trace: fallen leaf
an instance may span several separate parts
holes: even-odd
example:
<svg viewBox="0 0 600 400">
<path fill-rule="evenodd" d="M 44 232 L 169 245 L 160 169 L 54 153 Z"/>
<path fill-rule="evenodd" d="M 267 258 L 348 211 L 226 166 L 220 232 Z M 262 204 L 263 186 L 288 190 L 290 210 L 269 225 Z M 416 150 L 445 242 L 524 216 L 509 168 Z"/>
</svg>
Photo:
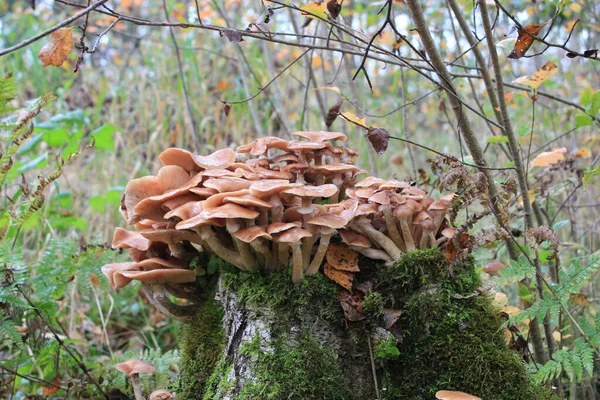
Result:
<svg viewBox="0 0 600 400">
<path fill-rule="evenodd" d="M 50 34 L 48 43 L 43 46 L 38 53 L 38 57 L 42 62 L 43 68 L 51 65 L 59 67 L 63 64 L 73 47 L 72 27 L 70 28 L 60 28 Z"/>
<path fill-rule="evenodd" d="M 343 287 L 349 291 L 353 290 L 352 289 L 352 282 L 354 275 L 353 273 L 344 271 L 338 270 L 326 263 L 323 270 L 326 277 Z"/>
<path fill-rule="evenodd" d="M 341 106 L 343 102 L 343 98 L 339 98 L 341 99 L 333 106 L 329 109 L 327 114 L 325 118 L 325 122 L 327 127 L 330 128 L 333 123 L 337 118 L 339 114 Z"/>
<path fill-rule="evenodd" d="M 531 46 L 535 40 L 533 36 L 536 36 L 541 30 L 549 21 L 547 21 L 540 25 L 534 24 L 523 27 L 523 29 L 518 29 L 518 37 L 514 47 L 508 58 L 513 59 L 517 59 L 523 57 L 527 51 Z"/>
<path fill-rule="evenodd" d="M 338 298 L 342 307 L 346 319 L 350 321 L 358 321 L 362 320 L 366 318 L 363 313 L 362 304 L 362 300 L 352 295 L 349 291 L 343 290 L 339 294 Z"/>
<path fill-rule="evenodd" d="M 390 136 L 387 130 L 381 128 L 371 127 L 367 133 L 367 138 L 377 153 L 381 156 L 387 149 L 388 145 Z"/>
<path fill-rule="evenodd" d="M 241 31 L 235 29 L 227 28 L 226 28 L 221 31 L 221 36 L 225 36 L 230 42 L 234 43 L 238 43 L 242 41 L 243 41 L 243 36 L 241 32 Z"/>
<path fill-rule="evenodd" d="M 350 112 L 344 112 L 340 114 L 345 118 L 345 119 L 358 125 L 366 128 L 367 124 L 366 119 L 364 118 L 359 117 L 356 115 Z"/>
<path fill-rule="evenodd" d="M 356 272 L 360 271 L 358 264 L 358 253 L 350 248 L 344 243 L 334 243 L 329 245 L 326 255 L 327 264 L 335 269 L 343 271 Z"/>
<path fill-rule="evenodd" d="M 541 153 L 531 161 L 531 166 L 546 167 L 557 163 L 565 159 L 565 155 L 567 151 L 567 149 L 563 147 L 558 149 L 547 152 L 543 152 Z"/>
<path fill-rule="evenodd" d="M 548 62 L 539 69 L 533 74 L 531 78 L 525 77 L 521 77 L 514 80 L 513 83 L 517 83 L 529 86 L 536 89 L 545 81 L 554 75 L 558 70 L 557 65 L 552 62 Z"/>
<path fill-rule="evenodd" d="M 329 0 L 327 3 L 327 11 L 328 9 L 330 15 L 333 19 L 337 19 L 341 11 L 342 7 L 342 5 L 336 0 Z"/>
</svg>

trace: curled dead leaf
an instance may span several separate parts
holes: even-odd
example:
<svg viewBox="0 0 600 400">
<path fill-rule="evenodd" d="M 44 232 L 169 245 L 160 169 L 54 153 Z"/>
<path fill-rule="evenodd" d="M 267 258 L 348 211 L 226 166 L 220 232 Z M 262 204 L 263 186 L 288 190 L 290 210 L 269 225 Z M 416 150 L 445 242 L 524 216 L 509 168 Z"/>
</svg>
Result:
<svg viewBox="0 0 600 400">
<path fill-rule="evenodd" d="M 329 128 L 337 118 L 339 114 L 340 110 L 340 108 L 343 102 L 343 98 L 339 98 L 341 99 L 333 106 L 329 109 L 325 119 L 326 126 Z"/>
<path fill-rule="evenodd" d="M 341 11 L 342 7 L 342 5 L 336 0 L 329 0 L 327 3 L 327 11 L 328 9 L 330 15 L 333 19 L 337 19 Z"/>
<path fill-rule="evenodd" d="M 518 37 L 514 47 L 508 58 L 513 59 L 517 59 L 523 57 L 534 41 L 534 36 L 537 36 L 541 29 L 550 21 L 546 21 L 546 22 L 540 25 L 536 24 L 528 25 L 523 27 L 523 29 L 518 29 Z"/>
<path fill-rule="evenodd" d="M 234 43 L 238 43 L 242 41 L 243 41 L 243 36 L 241 31 L 234 29 L 229 28 L 225 28 L 220 32 L 221 36 L 225 36 L 230 42 Z"/>
<path fill-rule="evenodd" d="M 389 142 L 390 135 L 389 135 L 388 131 L 382 128 L 370 127 L 367 133 L 367 138 L 375 150 L 381 156 L 387 149 Z"/>
<path fill-rule="evenodd" d="M 59 67 L 63 64 L 73 47 L 72 27 L 68 28 L 60 28 L 50 34 L 48 43 L 43 46 L 38 53 L 38 57 L 42 62 L 43 68 L 51 65 Z"/>
</svg>

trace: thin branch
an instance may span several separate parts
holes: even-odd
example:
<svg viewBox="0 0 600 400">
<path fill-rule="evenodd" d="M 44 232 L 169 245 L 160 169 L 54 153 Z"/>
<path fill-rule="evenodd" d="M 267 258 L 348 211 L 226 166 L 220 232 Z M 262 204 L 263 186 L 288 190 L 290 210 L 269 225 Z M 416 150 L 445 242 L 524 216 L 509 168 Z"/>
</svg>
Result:
<svg viewBox="0 0 600 400">
<path fill-rule="evenodd" d="M 93 4 L 71 17 L 59 23 L 45 31 L 26 40 L 18 44 L 8 48 L 0 50 L 0 57 L 20 49 L 29 45 L 33 43 L 59 29 L 75 21 L 85 15 L 94 10 L 110 0 L 100 0 Z"/>
</svg>

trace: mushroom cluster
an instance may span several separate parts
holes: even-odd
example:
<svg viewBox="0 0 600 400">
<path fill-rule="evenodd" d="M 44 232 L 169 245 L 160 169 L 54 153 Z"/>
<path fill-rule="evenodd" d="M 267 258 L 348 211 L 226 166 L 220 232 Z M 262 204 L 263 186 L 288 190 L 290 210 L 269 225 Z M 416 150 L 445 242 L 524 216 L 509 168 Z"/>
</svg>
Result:
<svg viewBox="0 0 600 400">
<path fill-rule="evenodd" d="M 214 254 L 243 271 L 273 270 L 292 266 L 292 278 L 295 283 L 318 272 L 332 237 L 367 257 L 389 262 L 416 248 L 438 247 L 455 233 L 444 222 L 451 198 L 433 199 L 424 191 L 407 182 L 381 179 L 369 175 L 352 163 L 356 152 L 341 145 L 346 139 L 345 134 L 330 132 L 295 132 L 296 140 L 286 140 L 275 137 L 262 137 L 238 148 L 237 153 L 230 149 L 219 150 L 207 156 L 199 156 L 182 149 L 170 148 L 158 156 L 163 165 L 156 176 L 148 176 L 130 181 L 121 202 L 121 212 L 128 224 L 135 226 L 136 232 L 117 228 L 113 240 L 114 247 L 129 249 L 133 261 L 103 266 L 103 271 L 114 288 L 123 287 L 133 280 L 141 281 L 156 299 L 166 287 L 168 294 L 186 298 L 191 296 L 186 284 L 195 281 L 197 275 L 205 272 L 200 268 L 191 269 L 190 262 L 201 252 Z"/>
</svg>

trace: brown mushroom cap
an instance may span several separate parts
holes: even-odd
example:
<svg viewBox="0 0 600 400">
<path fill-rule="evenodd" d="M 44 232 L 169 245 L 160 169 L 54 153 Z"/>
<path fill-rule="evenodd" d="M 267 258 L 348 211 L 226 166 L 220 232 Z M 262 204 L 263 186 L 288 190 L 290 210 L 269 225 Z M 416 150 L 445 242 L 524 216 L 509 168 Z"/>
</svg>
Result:
<svg viewBox="0 0 600 400">
<path fill-rule="evenodd" d="M 162 258 L 157 257 L 153 257 L 141 261 L 136 264 L 136 270 L 140 270 L 147 271 L 158 269 L 181 269 L 188 266 L 187 262 L 173 258 L 167 260 Z"/>
<path fill-rule="evenodd" d="M 349 221 L 347 219 L 335 214 L 324 214 L 313 218 L 307 221 L 308 224 L 336 229 L 339 229 L 345 227 Z"/>
<path fill-rule="evenodd" d="M 204 209 L 209 209 L 217 207 L 223 205 L 223 202 L 226 197 L 238 197 L 246 195 L 250 193 L 248 189 L 243 189 L 234 192 L 230 192 L 220 193 L 210 196 L 207 200 L 204 201 L 203 206 Z"/>
<path fill-rule="evenodd" d="M 225 197 L 222 202 L 225 204 L 229 203 L 233 203 L 244 206 L 256 207 L 267 208 L 272 208 L 273 204 L 269 202 L 260 199 L 260 198 L 250 195 L 246 195 L 242 196 Z"/>
<path fill-rule="evenodd" d="M 157 230 L 153 230 L 140 233 L 143 237 L 152 241 L 163 242 L 169 244 L 179 243 L 184 241 L 188 241 L 193 243 L 202 244 L 202 242 L 199 235 L 194 232 L 185 230 L 169 229 L 161 229 Z"/>
<path fill-rule="evenodd" d="M 177 148 L 169 148 L 161 153 L 159 156 L 159 160 L 161 161 L 163 165 L 174 165 L 179 166 L 185 170 L 189 172 L 196 170 L 198 170 L 198 167 L 194 160 L 194 155 L 189 151 Z"/>
<path fill-rule="evenodd" d="M 371 176 L 369 176 L 355 184 L 355 187 L 359 188 L 374 187 L 379 188 L 380 185 L 385 183 L 386 181 L 383 179 Z"/>
<path fill-rule="evenodd" d="M 320 197 L 328 198 L 334 195 L 338 190 L 336 186 L 332 184 L 327 184 L 323 185 L 317 186 L 312 186 L 308 185 L 304 186 L 296 187 L 284 190 L 282 193 L 288 195 L 294 196 L 302 198 L 322 198 Z"/>
<path fill-rule="evenodd" d="M 289 150 L 294 151 L 301 152 L 305 152 L 313 150 L 317 150 L 322 149 L 328 147 L 329 143 L 318 142 L 298 141 L 290 141 L 288 146 Z"/>
<path fill-rule="evenodd" d="M 292 135 L 304 138 L 311 142 L 321 142 L 331 140 L 339 140 L 343 141 L 347 140 L 347 136 L 345 134 L 337 132 L 313 131 L 300 131 L 296 132 L 293 132 Z"/>
<path fill-rule="evenodd" d="M 233 234 L 233 236 L 246 243 L 249 243 L 258 238 L 264 238 L 269 240 L 273 240 L 272 239 L 271 235 L 267 233 L 265 226 L 259 226 L 255 225 L 238 231 Z"/>
<path fill-rule="evenodd" d="M 121 372 L 125 373 L 130 377 L 135 374 L 146 373 L 151 373 L 155 372 L 155 367 L 151 363 L 138 359 L 133 358 L 121 363 L 115 365 L 114 368 Z"/>
<path fill-rule="evenodd" d="M 127 230 L 120 228 L 116 228 L 113 237 L 112 243 L 113 247 L 118 248 L 134 248 L 138 250 L 145 251 L 150 248 L 151 242 L 141 234 L 138 232 L 127 231 Z"/>
<path fill-rule="evenodd" d="M 166 213 L 164 216 L 165 219 L 169 219 L 174 217 L 178 217 L 182 220 L 186 220 L 198 215 L 203 211 L 203 207 L 204 201 L 198 201 L 196 202 L 190 202 L 182 205 Z"/>
<path fill-rule="evenodd" d="M 173 165 L 169 165 L 161 168 L 156 176 L 148 176 L 131 180 L 127 185 L 123 197 L 121 207 L 121 212 L 129 224 L 133 224 L 143 219 L 133 210 L 141 201 L 149 197 L 161 195 L 173 189 L 176 189 L 184 185 L 190 180 L 189 175 L 183 168 Z"/>
<path fill-rule="evenodd" d="M 309 237 L 313 237 L 312 233 L 304 229 L 300 228 L 292 228 L 282 233 L 279 237 L 279 242 L 288 243 L 298 243 L 302 238 Z"/>
<path fill-rule="evenodd" d="M 115 280 L 115 273 L 122 271 L 132 270 L 136 268 L 137 262 L 122 262 L 120 263 L 113 263 L 104 265 L 101 269 L 102 273 L 107 277 L 112 288 L 117 289 L 121 287 Z"/>
<path fill-rule="evenodd" d="M 496 261 L 490 263 L 483 267 L 483 271 L 491 275 L 496 276 L 505 266 L 503 263 Z"/>
<path fill-rule="evenodd" d="M 252 155 L 261 155 L 266 153 L 269 148 L 275 148 L 280 150 L 287 151 L 288 149 L 288 141 L 277 137 L 268 136 L 266 137 L 258 138 L 248 144 L 240 146 L 236 149 L 238 153 L 249 153 Z"/>
<path fill-rule="evenodd" d="M 263 198 L 280 192 L 284 190 L 299 186 L 299 185 L 291 183 L 287 180 L 275 179 L 270 180 L 264 180 L 253 182 L 249 188 L 249 193 L 255 196 Z"/>
<path fill-rule="evenodd" d="M 249 188 L 248 187 L 253 183 L 248 180 L 234 177 L 226 177 L 222 178 L 218 178 L 210 179 L 204 182 L 204 187 L 215 189 L 219 192 L 229 192 L 236 191 Z"/>
<path fill-rule="evenodd" d="M 464 392 L 458 391 L 454 391 L 443 390 L 436 392 L 436 399 L 443 400 L 481 400 L 481 398 L 474 396 Z"/>
<path fill-rule="evenodd" d="M 153 391 L 150 395 L 149 400 L 172 400 L 176 398 L 174 392 L 170 390 L 164 389 L 160 389 Z"/>
<path fill-rule="evenodd" d="M 259 216 L 259 212 L 254 210 L 249 209 L 232 203 L 228 203 L 219 207 L 208 209 L 206 209 L 199 215 L 207 219 L 222 218 L 226 219 L 233 218 L 250 219 L 254 219 Z"/>
<path fill-rule="evenodd" d="M 291 229 L 297 227 L 301 227 L 301 222 L 299 221 L 296 221 L 292 222 L 277 222 L 269 224 L 266 228 L 266 232 L 269 234 L 274 234 L 282 232 L 286 230 Z"/>
<path fill-rule="evenodd" d="M 410 187 L 410 183 L 408 182 L 396 180 L 387 180 L 382 183 L 379 187 L 379 189 L 383 190 L 392 189 L 402 189 Z"/>
<path fill-rule="evenodd" d="M 365 248 L 370 248 L 372 245 L 368 238 L 356 232 L 349 230 L 340 230 L 339 232 L 341 237 L 344 242 L 350 246 L 355 246 Z"/>
<path fill-rule="evenodd" d="M 211 154 L 207 156 L 201 156 L 195 155 L 194 160 L 197 165 L 205 169 L 226 168 L 235 162 L 236 158 L 235 152 L 228 148 L 218 150 Z"/>
<path fill-rule="evenodd" d="M 179 283 L 188 283 L 196 281 L 196 274 L 194 271 L 187 269 L 155 269 L 148 271 L 120 271 L 115 273 L 115 275 L 120 275 L 130 280 L 137 280 L 147 284 Z"/>
</svg>

